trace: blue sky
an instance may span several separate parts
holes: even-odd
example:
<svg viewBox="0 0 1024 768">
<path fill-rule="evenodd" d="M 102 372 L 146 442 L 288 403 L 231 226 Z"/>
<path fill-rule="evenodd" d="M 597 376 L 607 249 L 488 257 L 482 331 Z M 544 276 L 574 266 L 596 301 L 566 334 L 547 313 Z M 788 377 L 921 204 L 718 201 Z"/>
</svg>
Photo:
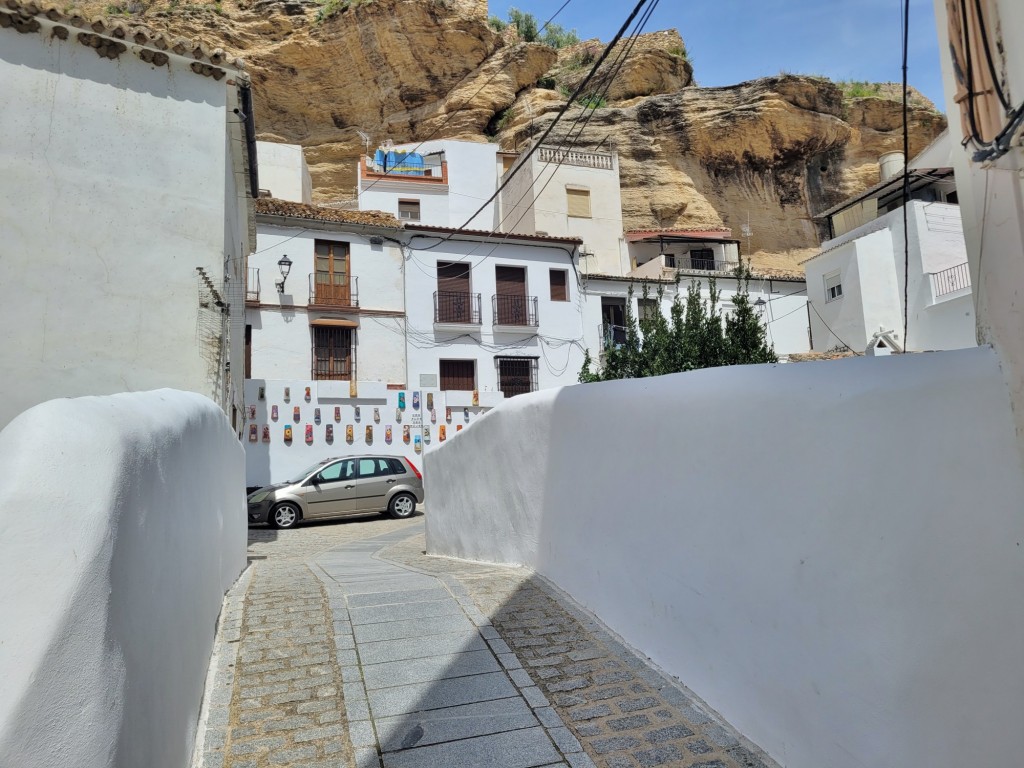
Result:
<svg viewBox="0 0 1024 768">
<path fill-rule="evenodd" d="M 898 82 L 901 77 L 901 0 L 668 0 L 661 2 L 647 27 L 647 31 L 676 27 L 682 35 L 694 63 L 697 81 L 704 86 L 728 85 L 782 71 L 823 75 L 836 79 Z M 911 0 L 909 82 L 944 110 L 932 0 Z M 582 38 L 598 37 L 606 41 L 612 37 L 634 5 L 634 0 L 572 0 L 555 22 L 577 30 Z M 542 24 L 561 4 L 562 0 L 522 0 L 508 4 L 533 13 Z M 508 8 L 498 0 L 490 0 L 490 13 L 504 17 Z"/>
</svg>

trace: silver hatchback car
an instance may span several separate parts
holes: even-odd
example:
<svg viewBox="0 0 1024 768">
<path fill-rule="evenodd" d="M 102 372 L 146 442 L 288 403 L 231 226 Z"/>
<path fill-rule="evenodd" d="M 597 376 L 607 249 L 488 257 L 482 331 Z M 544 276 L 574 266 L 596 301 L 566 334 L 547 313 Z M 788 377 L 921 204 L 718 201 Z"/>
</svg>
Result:
<svg viewBox="0 0 1024 768">
<path fill-rule="evenodd" d="M 248 516 L 250 523 L 267 523 L 276 528 L 285 529 L 294 527 L 301 520 L 328 519 L 377 512 L 386 512 L 395 518 L 402 519 L 413 516 L 417 503 L 423 503 L 424 495 L 422 477 L 417 468 L 405 457 L 359 456 L 325 459 L 286 482 L 261 488 L 248 496 Z"/>
</svg>

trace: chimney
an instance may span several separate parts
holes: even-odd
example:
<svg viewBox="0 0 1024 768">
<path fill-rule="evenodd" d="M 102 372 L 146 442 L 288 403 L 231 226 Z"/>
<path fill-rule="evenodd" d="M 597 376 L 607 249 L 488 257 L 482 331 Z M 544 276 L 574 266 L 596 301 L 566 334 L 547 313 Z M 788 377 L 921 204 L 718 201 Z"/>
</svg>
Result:
<svg viewBox="0 0 1024 768">
<path fill-rule="evenodd" d="M 887 181 L 902 173 L 906 164 L 903 152 L 898 151 L 884 154 L 879 158 L 880 174 L 880 181 Z"/>
</svg>

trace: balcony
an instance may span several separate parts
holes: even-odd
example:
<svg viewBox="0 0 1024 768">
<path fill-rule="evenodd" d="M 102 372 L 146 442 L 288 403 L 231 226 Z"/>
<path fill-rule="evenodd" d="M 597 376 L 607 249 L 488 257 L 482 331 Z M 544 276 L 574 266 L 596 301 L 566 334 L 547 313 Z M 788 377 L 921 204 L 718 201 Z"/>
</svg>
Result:
<svg viewBox="0 0 1024 768">
<path fill-rule="evenodd" d="M 309 277 L 309 305 L 323 307 L 357 308 L 359 304 L 358 291 L 358 277 L 311 273 Z"/>
<path fill-rule="evenodd" d="M 520 331 L 537 329 L 538 325 L 538 299 L 534 296 L 508 295 L 497 294 L 492 297 L 493 321 L 493 328 L 500 330 L 504 328 Z"/>
<path fill-rule="evenodd" d="M 248 304 L 259 304 L 260 300 L 260 272 L 259 268 L 248 268 L 245 290 L 245 302 Z"/>
<path fill-rule="evenodd" d="M 384 167 L 375 164 L 372 158 L 362 156 L 360 162 L 360 176 L 361 180 L 373 182 L 384 180 L 402 183 L 411 183 L 444 186 L 448 185 L 448 167 L 447 162 L 442 162 L 440 166 L 429 166 L 424 168 L 423 173 L 414 174 L 406 172 L 386 171 Z"/>
<path fill-rule="evenodd" d="M 472 331 L 478 330 L 481 324 L 481 295 L 477 293 L 446 291 L 435 291 L 434 296 L 434 326 L 442 325 L 449 326 L 460 326 Z"/>
<path fill-rule="evenodd" d="M 608 170 L 614 170 L 614 156 L 606 153 L 585 152 L 576 150 L 546 147 L 540 147 L 538 151 L 538 158 L 540 162 Z"/>
<path fill-rule="evenodd" d="M 945 296 L 962 290 L 971 288 L 971 281 L 968 263 L 964 262 L 936 273 L 929 273 L 934 298 Z"/>
<path fill-rule="evenodd" d="M 716 260 L 712 258 L 690 256 L 686 255 L 678 256 L 671 254 L 663 254 L 664 266 L 671 269 L 679 269 L 699 271 L 730 272 L 735 270 L 739 265 L 739 261 Z"/>
<path fill-rule="evenodd" d="M 603 348 L 607 349 L 620 346 L 626 342 L 627 329 L 623 326 L 608 324 L 601 324 L 599 327 L 599 332 Z"/>
</svg>

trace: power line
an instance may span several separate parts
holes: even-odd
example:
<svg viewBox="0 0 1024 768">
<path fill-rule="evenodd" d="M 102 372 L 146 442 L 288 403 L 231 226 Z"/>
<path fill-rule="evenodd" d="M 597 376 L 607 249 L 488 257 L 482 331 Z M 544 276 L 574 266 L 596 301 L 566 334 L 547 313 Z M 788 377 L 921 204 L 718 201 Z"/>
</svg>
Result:
<svg viewBox="0 0 1024 768">
<path fill-rule="evenodd" d="M 583 92 L 600 67 L 604 62 L 648 0 L 639 0 L 630 15 L 600 56 L 590 71 L 542 135 L 516 166 L 509 171 L 497 189 L 477 211 L 473 213 L 465 223 L 444 239 L 448 239 L 464 229 L 492 202 L 496 199 L 501 192 L 545 141 L 568 110 L 570 106 Z"/>
<path fill-rule="evenodd" d="M 463 111 L 481 92 L 491 84 L 498 75 L 504 73 L 504 69 L 499 67 L 487 80 L 487 81 L 458 107 L 448 115 L 444 121 L 426 138 L 421 141 L 410 153 L 415 153 L 440 133 L 456 115 Z M 543 33 L 569 4 L 572 0 L 565 0 L 556 12 L 538 29 L 538 34 Z M 363 192 L 367 192 L 386 177 L 390 175 L 394 169 L 389 170 L 387 168 L 380 178 L 374 180 Z"/>
<path fill-rule="evenodd" d="M 833 337 L 856 356 L 862 356 L 862 353 L 858 352 L 838 336 L 831 328 L 817 310 L 813 302 L 808 301 L 807 304 L 823 324 Z"/>
</svg>

